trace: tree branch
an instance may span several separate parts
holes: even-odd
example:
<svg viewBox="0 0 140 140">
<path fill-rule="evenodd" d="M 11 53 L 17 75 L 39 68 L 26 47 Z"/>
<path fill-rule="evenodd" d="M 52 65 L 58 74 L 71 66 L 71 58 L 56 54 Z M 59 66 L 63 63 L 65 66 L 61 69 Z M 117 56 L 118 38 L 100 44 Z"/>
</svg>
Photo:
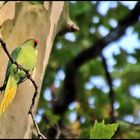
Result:
<svg viewBox="0 0 140 140">
<path fill-rule="evenodd" d="M 114 105 L 115 99 L 115 94 L 113 88 L 112 79 L 110 73 L 109 73 L 106 61 L 105 56 L 104 58 L 103 54 L 99 55 L 101 56 L 102 61 L 105 72 L 105 75 L 110 89 L 109 93 L 110 105 L 111 106 L 110 117 L 111 123 L 112 123 L 116 122 L 115 113 Z"/>
<path fill-rule="evenodd" d="M 68 106 L 71 102 L 75 100 L 76 96 L 76 84 L 77 72 L 79 68 L 90 60 L 96 57 L 101 54 L 102 50 L 110 43 L 117 40 L 122 36 L 124 35 L 126 29 L 137 22 L 140 15 L 140 1 L 139 3 L 138 1 L 133 10 L 132 10 L 123 18 L 118 22 L 118 26 L 116 28 L 112 28 L 110 31 L 110 33 L 106 36 L 98 40 L 95 44 L 90 47 L 86 49 L 85 49 L 74 58 L 66 65 L 66 69 L 65 70 L 66 76 L 64 81 L 64 85 L 61 94 L 58 99 L 53 105 L 53 107 L 54 113 L 62 115 L 66 111 Z"/>
<path fill-rule="evenodd" d="M 6 46 L 6 44 L 0 37 L 0 42 L 3 49 L 7 55 L 12 64 L 14 64 L 18 67 L 16 68 L 19 69 L 25 72 L 27 77 L 32 83 L 35 89 L 34 95 L 33 96 L 32 101 L 28 114 L 30 114 L 35 126 L 36 130 L 38 134 L 38 138 L 40 138 L 40 137 L 44 139 L 46 139 L 44 135 L 43 137 L 43 134 L 41 134 L 33 116 L 33 109 L 35 102 L 36 97 L 38 94 L 38 87 L 34 80 L 32 78 L 28 70 L 26 70 L 23 66 L 19 64 L 15 61 L 14 61 L 9 52 Z"/>
</svg>

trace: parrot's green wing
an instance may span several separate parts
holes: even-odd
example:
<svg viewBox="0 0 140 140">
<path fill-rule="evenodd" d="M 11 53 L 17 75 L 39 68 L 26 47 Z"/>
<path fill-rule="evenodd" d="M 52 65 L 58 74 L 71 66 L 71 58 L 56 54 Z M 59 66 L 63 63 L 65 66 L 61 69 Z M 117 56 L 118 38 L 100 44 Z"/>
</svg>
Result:
<svg viewBox="0 0 140 140">
<path fill-rule="evenodd" d="M 22 49 L 23 48 L 19 47 L 17 48 L 12 52 L 11 57 L 14 59 L 12 60 L 16 60 L 18 55 Z M 12 64 L 10 60 L 8 63 L 6 74 L 7 73 L 10 65 Z"/>
<path fill-rule="evenodd" d="M 18 55 L 22 49 L 22 47 L 19 47 L 17 48 L 12 52 L 11 57 L 14 59 L 12 60 L 16 60 Z M 7 67 L 5 78 L 4 83 L 6 83 L 10 72 L 10 69 L 9 69 L 11 65 L 12 64 L 10 60 L 9 61 Z"/>
<path fill-rule="evenodd" d="M 14 58 L 12 59 L 16 61 L 19 55 L 21 54 L 24 47 L 24 44 L 30 40 L 27 40 L 27 41 L 22 44 L 23 45 L 17 46 L 17 48 L 11 53 L 11 57 Z M 9 60 L 6 72 L 6 78 L 9 73 L 9 68 L 11 65 L 12 64 L 10 60 Z"/>
</svg>

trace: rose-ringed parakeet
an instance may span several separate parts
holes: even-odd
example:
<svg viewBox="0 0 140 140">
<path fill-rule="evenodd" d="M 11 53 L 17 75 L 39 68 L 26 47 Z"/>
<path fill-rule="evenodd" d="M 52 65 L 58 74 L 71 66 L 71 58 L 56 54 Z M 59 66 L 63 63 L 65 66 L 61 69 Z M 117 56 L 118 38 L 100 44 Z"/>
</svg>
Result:
<svg viewBox="0 0 140 140">
<path fill-rule="evenodd" d="M 18 68 L 14 63 L 13 65 L 9 59 L 9 62 L 7 66 L 7 72 L 6 70 L 5 80 L 3 85 L 0 89 L 4 94 L 2 101 L 0 104 L 0 115 L 1 115 L 13 100 L 14 97 L 16 93 L 18 84 L 22 83 L 23 81 L 27 79 L 26 74 L 23 70 L 18 69 Z M 37 40 L 31 39 L 26 41 L 23 44 L 18 47 L 12 52 L 11 56 L 13 59 L 15 61 L 22 66 L 31 73 L 34 69 L 36 65 L 37 59 L 36 46 L 37 48 Z"/>
</svg>

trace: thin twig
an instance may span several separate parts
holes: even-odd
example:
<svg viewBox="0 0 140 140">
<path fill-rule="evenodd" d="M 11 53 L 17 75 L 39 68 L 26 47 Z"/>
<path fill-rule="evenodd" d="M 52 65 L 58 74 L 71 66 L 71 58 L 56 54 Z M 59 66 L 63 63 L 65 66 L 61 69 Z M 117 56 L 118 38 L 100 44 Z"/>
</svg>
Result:
<svg viewBox="0 0 140 140">
<path fill-rule="evenodd" d="M 61 130 L 59 124 L 55 124 L 51 123 L 45 114 L 41 117 L 47 122 L 47 124 L 57 132 L 55 138 L 53 139 L 59 139 L 61 132 Z"/>
<path fill-rule="evenodd" d="M 47 139 L 40 131 L 38 126 L 35 120 L 32 112 L 30 112 L 30 114 L 31 116 L 35 127 L 38 135 L 38 139 L 39 138 Z"/>
<path fill-rule="evenodd" d="M 57 126 L 57 133 L 55 137 L 55 139 L 59 139 L 60 137 L 61 131 L 59 125 L 57 123 L 56 128 Z"/>
<path fill-rule="evenodd" d="M 110 89 L 109 94 L 110 103 L 111 107 L 110 115 L 111 119 L 110 117 L 112 123 L 115 122 L 116 122 L 115 113 L 114 105 L 115 99 L 115 94 L 113 88 L 112 79 L 110 73 L 109 73 L 107 65 L 106 60 L 102 53 L 101 52 L 101 56 L 100 54 L 102 61 L 105 71 L 105 75 Z"/>
<path fill-rule="evenodd" d="M 36 97 L 38 94 L 38 87 L 34 80 L 32 78 L 28 70 L 26 70 L 23 66 L 19 64 L 15 61 L 14 61 L 9 52 L 6 46 L 6 44 L 0 37 L 0 42 L 3 49 L 7 55 L 8 57 L 11 62 L 12 63 L 16 65 L 17 67 L 17 69 L 19 69 L 25 72 L 27 77 L 32 83 L 35 89 L 35 91 L 32 99 L 32 103 L 29 110 L 28 114 L 30 114 L 34 123 L 35 127 L 36 127 L 36 131 L 37 131 L 39 138 L 40 136 L 45 139 L 47 139 L 43 136 L 44 135 L 40 133 L 38 126 L 34 119 L 32 112 L 35 102 Z"/>
</svg>

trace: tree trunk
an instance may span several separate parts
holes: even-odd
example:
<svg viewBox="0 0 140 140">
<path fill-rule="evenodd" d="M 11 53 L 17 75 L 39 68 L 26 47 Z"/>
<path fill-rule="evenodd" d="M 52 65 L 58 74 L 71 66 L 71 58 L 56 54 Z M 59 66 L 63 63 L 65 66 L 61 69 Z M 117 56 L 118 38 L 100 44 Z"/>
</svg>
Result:
<svg viewBox="0 0 140 140">
<path fill-rule="evenodd" d="M 12 1 L 11 3 L 10 1 L 5 4 L 1 2 L 0 15 L 0 36 L 6 43 L 8 49 L 10 53 L 19 45 L 29 38 L 34 38 L 39 40 L 38 55 L 38 60 L 36 68 L 32 76 L 36 82 L 38 86 L 40 91 L 44 74 L 48 61 L 51 50 L 53 43 L 55 37 L 58 32 L 69 24 L 67 23 L 69 18 L 68 9 L 67 3 L 62 1 L 60 2 L 44 2 L 44 4 L 34 4 L 30 2 L 25 1 L 21 2 Z M 28 113 L 32 101 L 32 97 L 34 93 L 34 88 L 30 81 L 26 79 L 26 81 L 19 85 L 18 84 L 18 89 L 15 97 L 13 101 L 7 109 L 2 115 L 0 119 L 0 138 L 31 138 L 32 135 L 33 125 L 32 121 Z M 6 69 L 8 60 L 7 56 L 1 46 L 0 51 L 0 86 L 2 86 L 4 79 Z M 39 94 L 35 105 L 34 114 L 37 107 L 39 96 Z M 0 98 L 2 98 L 2 95 L 0 95 Z"/>
</svg>

